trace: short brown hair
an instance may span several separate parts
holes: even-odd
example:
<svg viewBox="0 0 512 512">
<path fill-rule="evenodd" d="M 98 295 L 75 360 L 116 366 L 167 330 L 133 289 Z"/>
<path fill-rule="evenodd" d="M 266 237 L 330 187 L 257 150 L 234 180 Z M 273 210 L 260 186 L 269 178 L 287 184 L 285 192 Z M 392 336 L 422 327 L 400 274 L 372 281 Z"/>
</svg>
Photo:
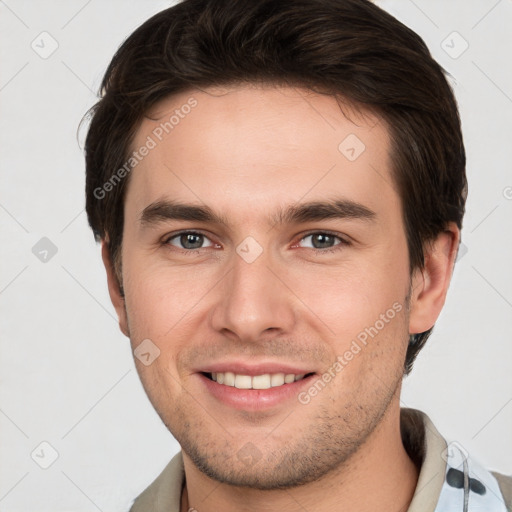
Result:
<svg viewBox="0 0 512 512">
<path fill-rule="evenodd" d="M 461 229 L 466 199 L 465 152 L 456 100 L 442 68 L 431 56 L 423 40 L 414 32 L 380 8 L 366 0 L 186 0 L 153 16 L 130 35 L 115 54 L 102 81 L 101 98 L 89 112 L 91 120 L 86 139 L 86 212 L 96 240 L 106 239 L 115 268 L 119 270 L 123 228 L 123 208 L 129 173 L 105 194 L 103 187 L 127 161 L 134 135 L 142 119 L 157 101 L 183 91 L 210 86 L 260 82 L 301 87 L 347 100 L 377 113 L 386 122 L 390 132 L 393 180 L 401 198 L 411 271 L 424 265 L 424 244 L 434 239 L 453 220 Z M 403 371 L 408 374 L 417 355 L 431 333 L 432 329 L 413 337 L 407 352 Z"/>
</svg>

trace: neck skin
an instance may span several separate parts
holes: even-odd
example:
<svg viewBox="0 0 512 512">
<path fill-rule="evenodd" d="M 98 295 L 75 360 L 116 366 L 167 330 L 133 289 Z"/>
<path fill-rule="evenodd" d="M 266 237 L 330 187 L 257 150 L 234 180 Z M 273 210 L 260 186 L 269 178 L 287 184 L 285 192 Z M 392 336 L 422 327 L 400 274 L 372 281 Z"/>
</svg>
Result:
<svg viewBox="0 0 512 512">
<path fill-rule="evenodd" d="M 324 476 L 321 480 L 298 487 L 285 490 L 265 491 L 234 487 L 216 482 L 197 470 L 189 458 L 183 453 L 186 479 L 181 502 L 181 512 L 185 512 L 195 509 L 199 512 L 211 512 L 221 510 L 226 512 L 245 511 L 267 511 L 298 512 L 317 510 L 325 512 L 348 510 L 352 512 L 374 512 L 375 510 L 395 512 L 405 512 L 409 506 L 414 494 L 419 474 L 419 470 L 407 454 L 402 442 L 400 431 L 400 410 L 398 396 L 390 405 L 381 422 L 367 440 L 343 467 Z"/>
</svg>

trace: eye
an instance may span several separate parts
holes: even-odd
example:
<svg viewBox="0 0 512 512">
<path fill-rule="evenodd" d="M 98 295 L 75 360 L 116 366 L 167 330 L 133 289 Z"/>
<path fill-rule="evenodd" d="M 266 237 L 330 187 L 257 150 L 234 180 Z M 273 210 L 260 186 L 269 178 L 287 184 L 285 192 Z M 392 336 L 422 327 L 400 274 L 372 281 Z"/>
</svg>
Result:
<svg viewBox="0 0 512 512">
<path fill-rule="evenodd" d="M 185 231 L 173 235 L 169 237 L 164 240 L 164 245 L 170 245 L 189 251 L 205 248 L 204 247 L 213 247 L 214 243 L 209 240 L 206 236 L 201 233 L 190 231 Z M 203 244 L 206 240 L 210 244 L 203 247 Z"/>
<path fill-rule="evenodd" d="M 305 236 L 300 240 L 299 244 L 309 239 L 310 243 L 309 248 L 323 252 L 331 252 L 331 251 L 340 249 L 342 248 L 337 246 L 344 246 L 349 245 L 348 241 L 338 236 L 331 233 L 325 232 L 314 232 Z"/>
</svg>

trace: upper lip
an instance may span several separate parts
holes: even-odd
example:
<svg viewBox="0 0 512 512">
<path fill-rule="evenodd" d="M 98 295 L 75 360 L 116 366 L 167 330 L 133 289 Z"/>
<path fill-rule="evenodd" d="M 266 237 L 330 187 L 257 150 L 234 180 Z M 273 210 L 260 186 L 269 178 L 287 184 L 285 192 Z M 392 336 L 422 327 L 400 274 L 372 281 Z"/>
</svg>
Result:
<svg viewBox="0 0 512 512">
<path fill-rule="evenodd" d="M 267 374 L 275 374 L 279 373 L 301 375 L 315 372 L 310 368 L 306 368 L 290 364 L 278 362 L 245 363 L 241 361 L 222 361 L 222 362 L 207 364 L 197 369 L 196 372 L 201 373 L 219 373 L 232 372 L 239 375 L 244 375 L 253 376 Z"/>
</svg>

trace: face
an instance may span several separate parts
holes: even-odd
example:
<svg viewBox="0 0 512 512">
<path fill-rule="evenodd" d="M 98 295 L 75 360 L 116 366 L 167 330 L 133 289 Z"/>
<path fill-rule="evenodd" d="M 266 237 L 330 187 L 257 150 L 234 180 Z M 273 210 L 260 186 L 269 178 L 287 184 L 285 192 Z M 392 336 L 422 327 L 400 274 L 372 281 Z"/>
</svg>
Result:
<svg viewBox="0 0 512 512">
<path fill-rule="evenodd" d="M 187 92 L 162 101 L 139 127 L 132 149 L 149 148 L 132 171 L 126 197 L 122 255 L 122 276 L 126 301 L 118 308 L 121 324 L 135 351 L 144 340 L 144 357 L 135 360 L 143 385 L 155 409 L 182 447 L 184 453 L 203 473 L 222 482 L 264 489 L 290 487 L 314 480 L 346 461 L 371 434 L 398 397 L 411 322 L 407 300 L 411 287 L 407 246 L 399 198 L 391 179 L 388 128 L 377 118 L 343 106 L 344 115 L 335 99 L 296 88 L 244 86 Z"/>
</svg>

